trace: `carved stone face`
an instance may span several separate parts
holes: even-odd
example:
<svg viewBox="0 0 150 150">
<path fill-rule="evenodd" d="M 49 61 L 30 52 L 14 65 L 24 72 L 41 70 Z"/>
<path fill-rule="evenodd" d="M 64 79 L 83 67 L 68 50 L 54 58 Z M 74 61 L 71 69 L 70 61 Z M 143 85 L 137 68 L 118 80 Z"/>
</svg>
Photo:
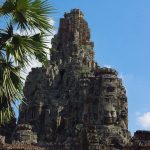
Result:
<svg viewBox="0 0 150 150">
<path fill-rule="evenodd" d="M 115 109 L 112 105 L 109 104 L 105 106 L 104 109 L 104 124 L 106 125 L 110 125 L 115 123 L 117 118 L 116 110 Z"/>
<path fill-rule="evenodd" d="M 127 118 L 127 112 L 124 110 L 122 110 L 121 113 L 121 118 Z"/>
</svg>

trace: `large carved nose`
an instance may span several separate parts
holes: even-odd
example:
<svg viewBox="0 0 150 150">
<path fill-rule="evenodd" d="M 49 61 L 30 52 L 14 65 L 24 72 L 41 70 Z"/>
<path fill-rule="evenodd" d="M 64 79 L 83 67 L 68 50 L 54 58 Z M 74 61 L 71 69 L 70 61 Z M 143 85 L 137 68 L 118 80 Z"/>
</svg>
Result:
<svg viewBox="0 0 150 150">
<path fill-rule="evenodd" d="M 117 116 L 116 112 L 112 112 L 112 116 L 115 117 Z"/>
<path fill-rule="evenodd" d="M 109 111 L 107 114 L 108 119 L 109 118 L 111 118 L 111 113 Z"/>
</svg>

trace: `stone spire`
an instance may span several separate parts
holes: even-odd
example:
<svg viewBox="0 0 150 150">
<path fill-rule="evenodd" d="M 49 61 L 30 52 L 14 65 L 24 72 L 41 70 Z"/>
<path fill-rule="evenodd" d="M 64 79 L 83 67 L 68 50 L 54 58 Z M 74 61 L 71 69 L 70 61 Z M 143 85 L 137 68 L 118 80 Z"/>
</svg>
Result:
<svg viewBox="0 0 150 150">
<path fill-rule="evenodd" d="M 78 9 L 74 9 L 69 13 L 65 13 L 64 18 L 61 18 L 60 20 L 60 24 L 58 32 L 57 36 L 56 34 L 52 41 L 52 48 L 51 61 L 55 61 L 58 65 L 60 63 L 67 64 L 71 64 L 69 63 L 78 64 L 79 67 L 83 66 L 94 67 L 94 59 L 93 61 L 94 53 L 93 49 L 94 45 L 93 42 L 90 41 L 90 30 L 89 30 L 87 22 L 85 21 L 83 17 L 83 13 Z"/>
<path fill-rule="evenodd" d="M 98 149 L 107 148 L 113 145 L 116 148 L 122 148 L 129 143 L 130 137 L 130 133 L 128 130 L 128 106 L 125 88 L 122 84 L 122 80 L 118 78 L 117 71 L 111 68 L 99 68 L 94 60 L 93 42 L 90 39 L 90 33 L 87 22 L 83 19 L 83 13 L 78 9 L 74 9 L 69 13 L 65 13 L 64 18 L 60 19 L 60 24 L 58 32 L 52 40 L 51 59 L 47 68 L 37 68 L 32 70 L 27 78 L 24 89 L 25 98 L 28 105 L 21 104 L 19 118 L 18 127 L 13 135 L 22 135 L 22 137 L 14 138 L 14 141 L 22 141 L 32 142 L 45 145 L 49 144 L 50 148 L 54 149 L 54 147 L 60 145 L 66 147 L 76 147 L 76 149 L 80 149 L 86 146 L 90 150 Z M 24 134 L 27 137 L 24 139 Z"/>
</svg>

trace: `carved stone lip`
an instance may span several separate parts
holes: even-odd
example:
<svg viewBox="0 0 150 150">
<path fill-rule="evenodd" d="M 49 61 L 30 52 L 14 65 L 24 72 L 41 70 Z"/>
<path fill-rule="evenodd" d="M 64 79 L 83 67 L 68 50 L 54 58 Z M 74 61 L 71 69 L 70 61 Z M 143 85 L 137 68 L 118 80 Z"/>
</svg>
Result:
<svg viewBox="0 0 150 150">
<path fill-rule="evenodd" d="M 110 124 L 112 124 L 113 119 L 111 117 L 107 117 L 107 119 L 106 117 L 104 122 L 109 125 Z"/>
</svg>

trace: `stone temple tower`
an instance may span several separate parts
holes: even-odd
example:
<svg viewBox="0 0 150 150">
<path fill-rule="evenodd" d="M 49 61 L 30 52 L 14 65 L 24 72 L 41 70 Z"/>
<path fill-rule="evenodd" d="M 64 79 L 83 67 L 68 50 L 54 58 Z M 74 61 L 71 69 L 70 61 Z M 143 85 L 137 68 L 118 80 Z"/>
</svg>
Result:
<svg viewBox="0 0 150 150">
<path fill-rule="evenodd" d="M 90 31 L 87 23 L 84 19 L 83 13 L 78 9 L 73 9 L 70 13 L 66 13 L 62 19 L 60 19 L 60 24 L 58 32 L 52 40 L 52 46 L 49 64 L 47 68 L 44 67 L 32 69 L 27 78 L 24 89 L 25 100 L 27 104 L 22 103 L 20 106 L 19 118 L 17 127 L 13 135 L 13 142 L 36 143 L 41 146 L 49 146 L 49 148 L 57 149 L 72 150 L 80 149 L 85 150 L 94 150 L 107 149 L 111 147 L 115 149 L 122 149 L 129 144 L 130 138 L 130 133 L 128 130 L 128 105 L 125 88 L 122 84 L 122 80 L 118 78 L 116 70 L 109 68 L 100 68 L 94 60 L 94 52 L 93 50 L 94 44 L 90 39 Z"/>
</svg>

